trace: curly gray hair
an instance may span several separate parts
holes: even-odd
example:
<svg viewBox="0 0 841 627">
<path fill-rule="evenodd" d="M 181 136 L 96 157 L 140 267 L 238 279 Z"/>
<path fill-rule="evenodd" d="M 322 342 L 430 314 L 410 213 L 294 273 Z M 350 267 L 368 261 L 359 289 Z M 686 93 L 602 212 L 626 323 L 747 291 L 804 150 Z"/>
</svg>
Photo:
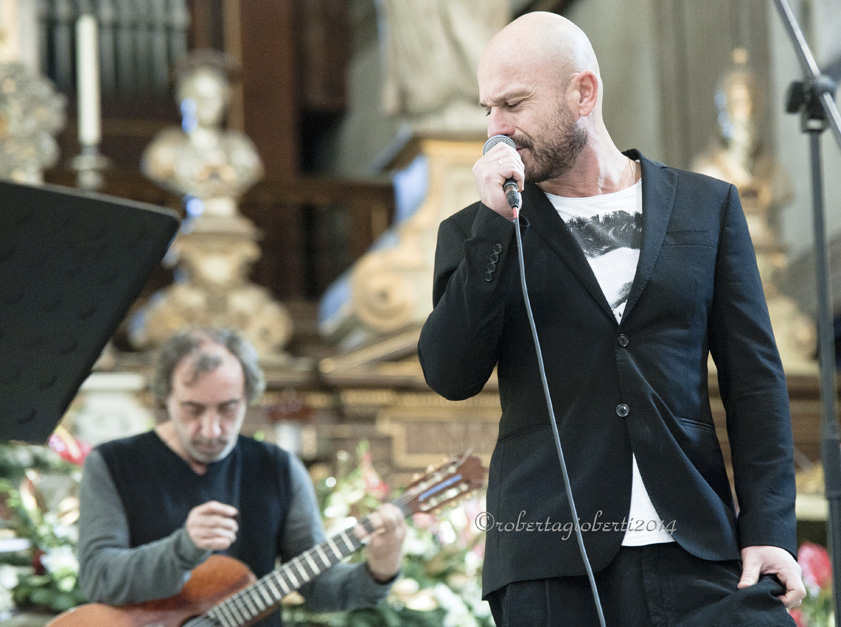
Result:
<svg viewBox="0 0 841 627">
<path fill-rule="evenodd" d="M 216 356 L 200 352 L 203 345 L 210 343 L 224 347 L 236 357 L 242 366 L 244 377 L 245 397 L 249 406 L 257 401 L 265 389 L 265 379 L 260 367 L 257 353 L 253 346 L 233 330 L 221 329 L 196 329 L 177 333 L 165 341 L 160 348 L 156 366 L 152 381 L 152 390 L 157 402 L 163 405 L 172 392 L 172 381 L 174 372 L 179 363 L 188 356 L 198 354 L 192 375 L 194 381 L 201 373 L 212 371 L 220 365 L 220 359 Z"/>
</svg>

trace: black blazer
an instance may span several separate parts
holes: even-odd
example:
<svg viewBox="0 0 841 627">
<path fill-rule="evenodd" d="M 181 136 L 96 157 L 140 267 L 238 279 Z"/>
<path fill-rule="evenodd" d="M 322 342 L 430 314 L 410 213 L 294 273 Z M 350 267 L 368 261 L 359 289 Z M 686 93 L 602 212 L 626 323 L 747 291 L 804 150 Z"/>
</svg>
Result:
<svg viewBox="0 0 841 627">
<path fill-rule="evenodd" d="M 627 524 L 652 523 L 629 520 L 632 450 L 653 504 L 682 547 L 699 558 L 711 560 L 738 559 L 741 546 L 776 545 L 796 553 L 793 448 L 786 381 L 777 351 L 748 230 L 735 187 L 725 182 L 668 167 L 629 151 L 642 164 L 643 238 L 638 266 L 621 325 L 617 323 L 585 256 L 544 194 L 534 185 L 525 186 L 521 216 L 525 272 L 559 432 L 589 558 L 595 570 L 605 567 L 618 551 Z M 485 594 L 514 581 L 584 573 L 566 498 L 521 290 L 514 224 L 476 202 L 442 222 L 439 228 L 433 294 L 434 308 L 420 334 L 419 355 L 428 384 L 447 399 L 458 400 L 478 394 L 497 366 L 502 411 L 498 440 L 491 461 L 484 526 L 488 527 L 483 580 Z M 726 413 L 740 515 L 736 513 L 709 404 L 707 356 L 713 354 Z"/>
</svg>

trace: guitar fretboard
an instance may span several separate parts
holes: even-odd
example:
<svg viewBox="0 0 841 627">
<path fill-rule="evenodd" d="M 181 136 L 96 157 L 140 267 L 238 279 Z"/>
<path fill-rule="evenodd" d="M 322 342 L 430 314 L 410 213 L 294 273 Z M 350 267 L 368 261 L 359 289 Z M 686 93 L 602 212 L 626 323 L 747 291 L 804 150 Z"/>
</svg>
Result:
<svg viewBox="0 0 841 627">
<path fill-rule="evenodd" d="M 355 536 L 352 527 L 311 548 L 235 594 L 203 614 L 185 623 L 182 627 L 242 627 L 250 625 L 277 607 L 286 595 L 302 586 L 360 548 L 364 542 Z M 419 511 L 429 511 L 455 501 L 467 494 L 480 484 L 483 471 L 478 458 L 465 456 L 428 473 L 422 478 L 410 485 L 403 494 L 390 502 L 400 510 L 404 517 Z M 369 535 L 375 530 L 368 516 L 358 522 Z M 468 469 L 473 465 L 472 479 L 466 478 L 463 473 L 464 468 Z"/>
<path fill-rule="evenodd" d="M 353 532 L 351 528 L 311 548 L 216 606 L 200 617 L 188 623 L 191 627 L 206 625 L 219 625 L 223 627 L 239 627 L 249 624 L 279 605 L 284 596 L 297 589 L 357 550 L 364 544 Z M 369 534 L 373 532 L 373 526 L 367 516 L 359 522 Z"/>
</svg>

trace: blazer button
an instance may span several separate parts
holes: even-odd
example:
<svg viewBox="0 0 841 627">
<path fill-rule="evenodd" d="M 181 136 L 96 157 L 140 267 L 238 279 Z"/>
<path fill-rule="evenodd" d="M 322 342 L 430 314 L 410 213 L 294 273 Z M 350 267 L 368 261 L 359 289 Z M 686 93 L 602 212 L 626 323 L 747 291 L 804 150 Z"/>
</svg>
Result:
<svg viewBox="0 0 841 627">
<path fill-rule="evenodd" d="M 490 256 L 490 261 L 495 263 L 499 261 L 499 254 L 497 253 L 492 253 Z"/>
<path fill-rule="evenodd" d="M 500 243 L 496 243 L 493 247 L 493 252 L 498 254 L 502 252 L 502 246 Z"/>
<path fill-rule="evenodd" d="M 629 344 L 629 340 L 627 336 L 623 333 L 618 335 L 617 340 L 618 344 L 622 347 L 627 347 Z"/>
<path fill-rule="evenodd" d="M 490 282 L 493 280 L 493 272 L 489 270 L 485 273 L 484 277 L 485 281 Z"/>
<path fill-rule="evenodd" d="M 624 418 L 628 416 L 630 412 L 630 407 L 626 404 L 619 404 L 616 408 L 616 412 L 617 416 Z"/>
</svg>

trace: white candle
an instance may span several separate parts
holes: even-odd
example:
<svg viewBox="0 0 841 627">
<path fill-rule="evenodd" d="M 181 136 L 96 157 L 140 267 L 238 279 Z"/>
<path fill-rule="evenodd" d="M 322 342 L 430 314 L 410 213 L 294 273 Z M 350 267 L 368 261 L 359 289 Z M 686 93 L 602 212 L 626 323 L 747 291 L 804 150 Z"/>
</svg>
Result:
<svg viewBox="0 0 841 627">
<path fill-rule="evenodd" d="M 97 25 L 96 19 L 91 15 L 83 15 L 78 18 L 76 26 L 78 118 L 78 138 L 81 145 L 99 145 L 101 137 L 100 104 L 100 88 Z"/>
<path fill-rule="evenodd" d="M 9 0 L 0 0 L 0 62 L 5 63 L 20 61 L 21 53 L 19 35 L 18 30 L 20 26 L 17 3 Z"/>
</svg>

